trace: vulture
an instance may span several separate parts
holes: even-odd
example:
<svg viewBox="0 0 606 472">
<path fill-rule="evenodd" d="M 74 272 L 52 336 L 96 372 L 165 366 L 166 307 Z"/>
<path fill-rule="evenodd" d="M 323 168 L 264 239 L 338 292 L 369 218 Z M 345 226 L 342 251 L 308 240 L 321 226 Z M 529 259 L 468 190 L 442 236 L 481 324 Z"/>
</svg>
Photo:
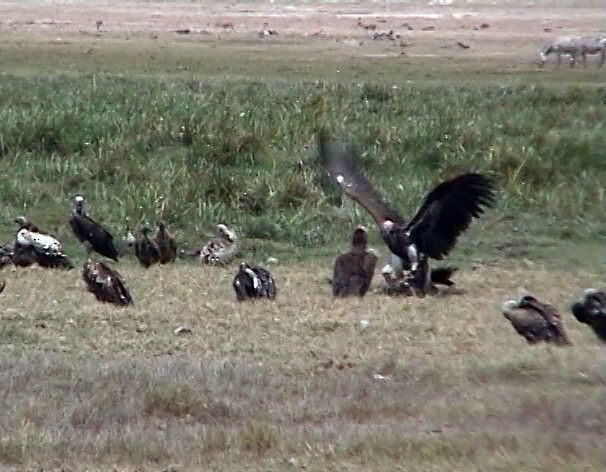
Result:
<svg viewBox="0 0 606 472">
<path fill-rule="evenodd" d="M 238 271 L 233 280 L 233 287 L 236 293 L 237 300 L 241 301 L 249 299 L 262 298 L 275 299 L 277 291 L 274 280 L 269 271 L 259 266 L 255 266 L 251 267 L 248 263 L 242 262 L 239 267 Z"/>
<path fill-rule="evenodd" d="M 591 288 L 585 290 L 581 298 L 571 306 L 571 311 L 578 322 L 589 325 L 594 332 L 601 341 L 606 343 L 606 290 L 599 290 Z"/>
<path fill-rule="evenodd" d="M 141 229 L 141 238 L 136 241 L 134 246 L 135 250 L 135 254 L 140 263 L 143 267 L 148 268 L 160 261 L 160 250 L 158 244 L 153 240 L 148 237 L 151 230 L 149 226 L 145 225 Z"/>
<path fill-rule="evenodd" d="M 84 208 L 85 202 L 84 196 L 76 195 L 72 203 L 72 209 L 69 223 L 73 232 L 76 237 L 84 246 L 86 260 L 88 260 L 91 252 L 94 251 L 101 255 L 118 262 L 118 252 L 114 244 L 112 234 L 100 224 L 87 215 Z"/>
<path fill-rule="evenodd" d="M 0 293 L 2 293 L 4 291 L 6 284 L 5 280 L 4 282 L 3 280 L 0 284 Z"/>
<path fill-rule="evenodd" d="M 175 261 L 177 253 L 177 247 L 175 239 L 168 231 L 164 222 L 160 221 L 158 224 L 158 230 L 155 236 L 155 242 L 159 248 L 160 258 L 159 260 L 160 264 L 166 264 Z"/>
<path fill-rule="evenodd" d="M 29 230 L 25 228 L 21 228 L 18 233 L 14 248 L 13 260 L 16 266 L 22 262 L 27 265 L 32 260 L 42 267 L 49 268 L 57 268 L 69 270 L 75 268 L 64 251 L 59 241 L 50 235 Z"/>
<path fill-rule="evenodd" d="M 224 224 L 217 224 L 217 236 L 208 241 L 200 250 L 200 260 L 203 264 L 218 265 L 225 265 L 230 263 L 236 255 L 238 248 L 236 234 Z"/>
<path fill-rule="evenodd" d="M 553 343 L 559 346 L 565 346 L 573 344 L 567 333 L 563 318 L 557 312 L 553 306 L 540 302 L 534 296 L 527 295 L 518 300 L 509 300 L 501 305 L 501 311 L 505 318 L 509 320 L 517 333 L 526 339 L 529 344 L 536 344 L 542 341 L 549 343 Z"/>
<path fill-rule="evenodd" d="M 14 244 L 8 244 L 0 243 L 0 269 L 8 265 L 12 265 L 13 263 L 14 248 Z"/>
<path fill-rule="evenodd" d="M 451 278 L 458 268 L 453 266 L 446 266 L 434 268 L 429 271 L 429 284 L 424 283 L 426 274 L 422 272 L 418 274 L 413 274 L 407 275 L 402 272 L 392 270 L 392 266 L 389 264 L 383 268 L 382 273 L 384 279 L 380 287 L 380 291 L 389 295 L 396 295 L 415 296 L 436 295 L 440 293 L 438 285 L 442 285 L 449 288 L 455 285 Z"/>
<path fill-rule="evenodd" d="M 352 244 L 350 249 L 336 258 L 333 268 L 332 287 L 333 296 L 338 297 L 343 297 L 355 295 L 362 297 L 366 294 L 370 286 L 374 273 L 377 261 L 377 256 L 372 251 L 367 249 L 368 241 L 367 232 L 364 226 L 359 225 L 354 228 L 352 238 Z"/>
<path fill-rule="evenodd" d="M 115 244 L 118 254 L 118 256 L 121 257 L 128 255 L 135 254 L 135 248 L 136 238 L 130 230 L 129 226 L 127 223 L 125 233 L 120 240 L 117 241 L 116 246 Z"/>
<path fill-rule="evenodd" d="M 96 299 L 101 302 L 114 304 L 124 306 L 134 303 L 130 293 L 124 282 L 123 278 L 117 271 L 112 269 L 104 263 L 99 261 L 94 261 L 88 258 L 83 267 L 82 276 L 84 282 L 88 290 L 95 295 Z"/>
<path fill-rule="evenodd" d="M 357 168 L 352 152 L 336 148 L 334 144 L 329 142 L 326 133 L 322 131 L 319 135 L 319 159 L 331 180 L 343 190 L 344 194 L 365 208 L 378 225 L 382 238 L 392 253 L 402 259 L 404 269 L 415 272 L 420 264 L 426 264 L 428 258 L 442 260 L 454 247 L 459 237 L 470 225 L 474 218 L 478 218 L 488 208 L 493 206 L 495 198 L 495 190 L 491 179 L 479 173 L 465 173 L 440 183 L 427 194 L 413 217 L 407 221 L 386 203 L 382 196 Z"/>
</svg>

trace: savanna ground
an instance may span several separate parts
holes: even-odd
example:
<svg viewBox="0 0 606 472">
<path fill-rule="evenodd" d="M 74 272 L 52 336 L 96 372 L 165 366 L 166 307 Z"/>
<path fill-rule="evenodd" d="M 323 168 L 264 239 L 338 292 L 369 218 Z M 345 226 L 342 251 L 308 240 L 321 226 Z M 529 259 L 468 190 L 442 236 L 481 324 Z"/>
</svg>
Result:
<svg viewBox="0 0 606 472">
<path fill-rule="evenodd" d="M 240 257 L 263 263 L 272 255 L 279 261 L 268 265 L 279 285 L 277 301 L 237 304 L 231 286 L 235 268 L 208 268 L 182 262 L 144 270 L 128 257 L 113 265 L 124 274 L 136 304 L 123 310 L 100 304 L 83 290 L 78 268 L 70 272 L 5 269 L 0 351 L 0 459 L 5 470 L 236 470 L 578 471 L 603 470 L 605 376 L 601 348 L 592 333 L 575 322 L 567 308 L 585 287 L 604 285 L 604 102 L 603 72 L 591 57 L 588 69 L 536 68 L 538 46 L 552 34 L 601 31 L 605 18 L 602 2 L 538 2 L 534 5 L 471 3 L 267 3 L 1 2 L 0 7 L 0 156 L 2 163 L 0 234 L 4 241 L 14 236 L 12 218 L 21 213 L 58 235 L 79 267 L 81 252 L 66 225 L 67 201 L 77 191 L 88 195 L 91 214 L 120 234 L 128 217 L 130 226 L 165 218 L 183 245 L 204 239 L 219 220 L 234 225 L 242 239 Z M 493 175 L 500 191 L 497 206 L 472 225 L 447 260 L 462 269 L 454 277 L 463 294 L 423 299 L 391 298 L 370 294 L 363 299 L 333 301 L 328 283 L 333 257 L 348 245 L 350 229 L 358 221 L 375 228 L 365 213 L 332 193 L 313 170 L 313 132 L 322 124 L 354 143 L 369 174 L 408 216 L 427 189 L 442 177 L 470 168 Z M 561 309 L 575 345 L 565 349 L 526 345 L 497 311 L 501 301 L 528 291 Z M 396 42 L 370 39 L 358 20 L 402 35 Z M 371 228 L 372 245 L 386 258 L 386 249 Z M 279 35 L 258 37 L 264 22 Z M 179 325 L 192 329 L 190 334 L 173 334 Z"/>
</svg>

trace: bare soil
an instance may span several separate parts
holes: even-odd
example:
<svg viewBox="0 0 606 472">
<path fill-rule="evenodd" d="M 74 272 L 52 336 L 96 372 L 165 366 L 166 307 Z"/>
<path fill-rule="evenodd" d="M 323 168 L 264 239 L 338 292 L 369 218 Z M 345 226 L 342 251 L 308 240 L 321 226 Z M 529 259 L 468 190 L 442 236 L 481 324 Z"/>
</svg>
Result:
<svg viewBox="0 0 606 472">
<path fill-rule="evenodd" d="M 358 56 L 373 57 L 403 53 L 410 58 L 455 58 L 475 62 L 488 57 L 498 66 L 536 62 L 536 54 L 543 41 L 555 36 L 574 33 L 595 34 L 602 32 L 606 21 L 606 11 L 599 2 L 584 2 L 582 8 L 571 2 L 557 7 L 547 6 L 550 2 L 524 6 L 497 6 L 457 2 L 450 5 L 376 2 L 292 3 L 263 2 L 253 3 L 236 2 L 190 3 L 168 2 L 105 2 L 101 5 L 94 2 L 0 2 L 0 41 L 65 41 L 88 40 L 92 37 L 135 42 L 139 39 L 151 39 L 161 42 L 185 42 L 184 38 L 201 43 L 249 45 L 260 42 L 306 47 L 319 51 L 330 50 L 345 57 Z M 394 42 L 374 38 L 374 34 L 387 33 L 393 30 Z M 103 22 L 97 29 L 97 21 Z"/>
</svg>

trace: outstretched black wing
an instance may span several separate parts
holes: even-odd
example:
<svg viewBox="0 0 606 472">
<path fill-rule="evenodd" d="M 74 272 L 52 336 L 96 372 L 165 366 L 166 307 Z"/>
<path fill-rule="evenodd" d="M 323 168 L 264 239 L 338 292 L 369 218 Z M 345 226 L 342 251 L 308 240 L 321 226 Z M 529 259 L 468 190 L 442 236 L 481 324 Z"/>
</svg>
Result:
<svg viewBox="0 0 606 472">
<path fill-rule="evenodd" d="M 433 189 L 426 197 L 418 211 L 408 223 L 406 229 L 410 234 L 410 238 L 421 252 L 434 259 L 440 260 L 450 252 L 456 243 L 458 238 L 470 225 L 473 219 L 479 217 L 485 209 L 494 205 L 495 193 L 492 181 L 487 177 L 477 173 L 467 173 L 443 182 Z"/>
<path fill-rule="evenodd" d="M 404 224 L 405 220 L 385 202 L 380 194 L 358 169 L 354 161 L 355 157 L 351 151 L 344 148 L 337 148 L 336 143 L 331 143 L 325 131 L 321 131 L 318 135 L 319 147 L 319 160 L 326 170 L 331 180 L 342 189 L 344 193 L 358 203 L 368 211 L 380 227 L 386 220 L 390 220 L 397 224 Z"/>
</svg>

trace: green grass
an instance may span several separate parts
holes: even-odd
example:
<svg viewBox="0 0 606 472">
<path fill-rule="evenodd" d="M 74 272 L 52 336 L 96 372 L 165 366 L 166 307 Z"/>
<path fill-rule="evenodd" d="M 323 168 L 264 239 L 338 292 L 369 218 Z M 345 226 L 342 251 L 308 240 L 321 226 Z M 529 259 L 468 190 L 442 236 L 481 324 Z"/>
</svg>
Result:
<svg viewBox="0 0 606 472">
<path fill-rule="evenodd" d="M 561 225 L 575 236 L 597 236 L 603 231 L 605 158 L 603 110 L 605 88 L 527 86 L 421 87 L 374 83 L 205 81 L 94 76 L 76 77 L 60 76 L 42 78 L 0 77 L 0 149 L 6 177 L 0 182 L 0 203 L 3 207 L 2 237 L 9 238 L 13 215 L 25 213 L 40 226 L 64 231 L 70 196 L 82 191 L 89 200 L 90 213 L 113 228 L 122 228 L 127 217 L 134 223 L 164 218 L 182 239 L 191 240 L 223 220 L 235 226 L 244 238 L 303 248 L 342 242 L 344 231 L 359 221 L 370 223 L 365 212 L 346 201 L 340 209 L 333 205 L 341 199 L 321 178 L 314 161 L 316 153 L 315 130 L 324 125 L 356 148 L 366 173 L 406 216 L 410 216 L 425 192 L 441 179 L 471 170 L 493 175 L 499 190 L 498 215 L 532 214 L 543 223 Z"/>
</svg>

